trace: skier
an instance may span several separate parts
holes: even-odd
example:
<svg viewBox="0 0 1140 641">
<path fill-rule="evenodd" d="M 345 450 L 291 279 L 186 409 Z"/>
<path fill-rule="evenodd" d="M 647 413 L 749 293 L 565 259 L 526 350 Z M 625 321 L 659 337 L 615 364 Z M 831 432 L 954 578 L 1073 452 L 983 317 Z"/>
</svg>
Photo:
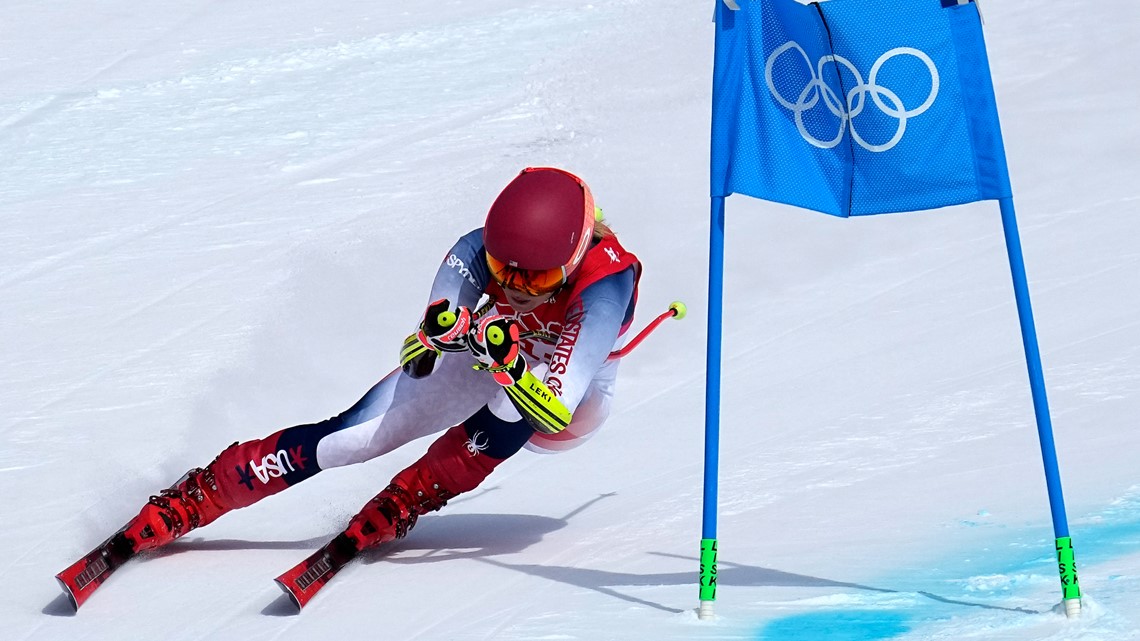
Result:
<svg viewBox="0 0 1140 641">
<path fill-rule="evenodd" d="M 606 419 L 614 389 L 617 361 L 607 358 L 631 325 L 641 267 L 603 222 L 585 182 L 560 168 L 526 168 L 506 186 L 490 208 L 484 226 L 461 237 L 438 268 L 421 326 L 404 342 L 400 365 L 343 414 L 326 421 L 284 429 L 265 438 L 231 445 L 204 468 L 191 469 L 175 486 L 152 498 L 118 535 L 131 554 L 163 546 L 235 509 L 243 508 L 331 468 L 372 460 L 421 436 L 442 432 L 421 458 L 401 472 L 354 517 L 337 540 L 348 554 L 405 536 L 423 514 L 442 508 L 450 499 L 479 485 L 496 467 L 528 443 L 541 450 L 562 450 L 586 437 Z"/>
</svg>

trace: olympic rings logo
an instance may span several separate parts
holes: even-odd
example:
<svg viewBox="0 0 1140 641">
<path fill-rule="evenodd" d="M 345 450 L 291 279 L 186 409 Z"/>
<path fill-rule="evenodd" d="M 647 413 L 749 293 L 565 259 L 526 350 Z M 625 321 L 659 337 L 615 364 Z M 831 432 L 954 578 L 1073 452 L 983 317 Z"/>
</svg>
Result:
<svg viewBox="0 0 1140 641">
<path fill-rule="evenodd" d="M 850 61 L 840 56 L 832 55 L 822 56 L 813 69 L 806 51 L 796 41 L 789 41 L 772 52 L 766 61 L 765 78 L 769 91 L 779 104 L 793 112 L 798 132 L 809 144 L 822 149 L 831 149 L 841 142 L 847 128 L 850 127 L 852 138 L 863 148 L 872 152 L 884 152 L 894 147 L 903 137 L 908 119 L 919 116 L 932 106 L 939 92 L 939 74 L 934 62 L 925 52 L 909 47 L 898 47 L 885 52 L 873 65 L 866 81 Z M 931 76 L 931 90 L 925 101 L 915 109 L 907 109 L 897 94 L 877 83 L 878 74 L 886 62 L 900 55 L 913 56 L 925 64 Z M 772 75 L 775 62 L 783 54 L 793 49 L 799 52 L 811 73 L 811 79 L 795 100 L 789 100 L 780 94 L 774 84 Z M 869 144 L 855 129 L 854 119 L 862 113 L 868 102 L 868 94 L 879 111 L 898 120 L 896 133 L 884 144 Z M 832 114 L 840 120 L 837 135 L 829 140 L 821 140 L 810 133 L 805 126 L 803 114 L 816 106 L 821 99 Z M 835 64 L 837 74 L 845 67 L 854 77 L 857 84 L 847 92 L 844 106 L 837 93 L 823 80 L 826 64 Z"/>
</svg>

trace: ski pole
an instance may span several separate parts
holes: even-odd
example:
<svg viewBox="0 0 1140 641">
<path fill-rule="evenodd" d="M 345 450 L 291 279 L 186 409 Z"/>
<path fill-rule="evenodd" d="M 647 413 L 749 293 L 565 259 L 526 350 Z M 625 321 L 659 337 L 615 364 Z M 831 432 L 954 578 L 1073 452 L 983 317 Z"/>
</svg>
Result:
<svg viewBox="0 0 1140 641">
<path fill-rule="evenodd" d="M 681 319 L 685 317 L 687 309 L 684 303 L 680 301 L 676 301 L 670 304 L 669 309 L 658 316 L 637 334 L 630 342 L 620 349 L 613 351 L 608 355 L 607 360 L 614 360 L 619 359 L 627 355 L 665 320 L 671 317 Z M 557 335 L 541 330 L 521 332 L 520 339 L 537 339 L 552 344 L 557 343 Z"/>
<path fill-rule="evenodd" d="M 683 319 L 687 313 L 687 309 L 684 303 L 680 301 L 673 301 L 667 310 L 659 315 L 637 334 L 631 341 L 621 348 L 610 353 L 607 360 L 617 360 L 627 355 L 635 348 L 666 319 L 670 318 Z"/>
<path fill-rule="evenodd" d="M 628 343 L 620 349 L 612 351 L 607 357 L 607 361 L 620 359 L 627 355 L 635 348 L 665 320 L 669 318 L 683 319 L 687 313 L 687 306 L 682 301 L 673 301 L 667 310 L 659 315 L 645 327 Z M 437 354 L 431 351 L 424 350 L 424 352 L 406 361 L 404 365 L 404 370 L 414 377 L 424 376 L 429 373 Z M 557 336 L 541 330 L 523 332 L 519 335 L 521 339 L 537 339 L 550 343 L 556 343 Z M 492 309 L 493 303 L 482 308 L 472 314 L 473 321 Z M 426 370 L 426 372 L 416 375 L 413 371 Z M 406 350 L 411 343 L 405 343 Z M 408 337 L 410 342 L 414 337 Z"/>
</svg>

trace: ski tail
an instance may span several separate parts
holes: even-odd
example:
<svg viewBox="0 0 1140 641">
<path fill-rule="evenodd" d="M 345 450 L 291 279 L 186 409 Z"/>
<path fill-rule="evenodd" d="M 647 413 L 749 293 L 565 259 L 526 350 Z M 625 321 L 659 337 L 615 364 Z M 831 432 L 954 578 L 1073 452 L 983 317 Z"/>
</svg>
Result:
<svg viewBox="0 0 1140 641">
<path fill-rule="evenodd" d="M 134 548 L 121 530 L 70 566 L 59 573 L 55 577 L 64 593 L 68 598 L 73 608 L 77 611 L 87 600 L 112 574 L 116 570 L 134 555 Z"/>
<path fill-rule="evenodd" d="M 342 533 L 316 552 L 300 563 L 285 572 L 275 579 L 278 586 L 288 595 L 299 612 L 324 585 L 328 583 L 340 570 L 356 556 L 358 552 L 354 540 Z"/>
</svg>

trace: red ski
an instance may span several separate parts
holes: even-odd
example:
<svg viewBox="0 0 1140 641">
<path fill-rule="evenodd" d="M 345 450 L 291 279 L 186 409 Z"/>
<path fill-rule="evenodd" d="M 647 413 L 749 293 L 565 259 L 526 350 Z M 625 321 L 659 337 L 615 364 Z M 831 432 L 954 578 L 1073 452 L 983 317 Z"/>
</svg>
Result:
<svg viewBox="0 0 1140 641">
<path fill-rule="evenodd" d="M 312 555 L 275 579 L 276 583 L 290 598 L 299 611 L 310 601 L 312 597 L 348 563 L 358 554 L 354 541 L 346 535 L 342 533 Z"/>
<path fill-rule="evenodd" d="M 136 554 L 128 538 L 120 531 L 73 564 L 56 575 L 57 580 L 73 607 L 77 610 L 104 581 L 119 567 Z"/>
</svg>

